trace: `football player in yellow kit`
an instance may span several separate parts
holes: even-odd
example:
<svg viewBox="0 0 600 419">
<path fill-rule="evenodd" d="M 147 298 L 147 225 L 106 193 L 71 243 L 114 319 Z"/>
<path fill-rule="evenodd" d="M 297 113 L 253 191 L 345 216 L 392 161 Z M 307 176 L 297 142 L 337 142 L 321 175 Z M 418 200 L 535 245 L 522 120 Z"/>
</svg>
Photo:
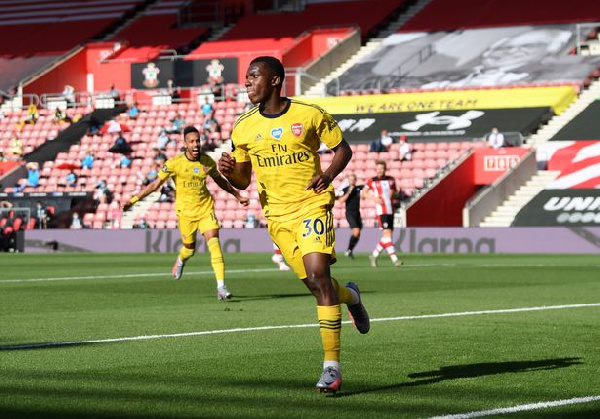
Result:
<svg viewBox="0 0 600 419">
<path fill-rule="evenodd" d="M 177 280 L 181 278 L 186 261 L 195 254 L 196 236 L 198 229 L 204 235 L 211 257 L 211 263 L 217 282 L 217 294 L 219 300 L 231 299 L 232 295 L 227 289 L 225 282 L 225 266 L 219 240 L 219 224 L 214 212 L 214 201 L 206 185 L 206 180 L 209 175 L 219 187 L 235 196 L 238 202 L 244 206 L 248 206 L 248 198 L 241 196 L 219 172 L 213 159 L 202 151 L 199 131 L 194 126 L 188 126 L 183 130 L 185 147 L 185 151 L 166 161 L 156 180 L 147 185 L 138 195 L 132 197 L 130 201 L 123 205 L 123 210 L 127 211 L 137 202 L 153 192 L 159 189 L 168 178 L 173 178 L 176 188 L 176 202 L 175 209 L 177 214 L 179 228 L 183 244 L 173 268 L 173 277 Z"/>
<path fill-rule="evenodd" d="M 334 118 L 319 107 L 280 96 L 285 73 L 280 60 L 273 57 L 258 57 L 251 62 L 247 71 L 245 84 L 250 101 L 257 106 L 240 116 L 235 125 L 232 134 L 233 154 L 224 153 L 218 163 L 219 171 L 238 189 L 247 189 L 254 169 L 260 199 L 271 237 L 281 250 L 287 262 L 315 297 L 324 354 L 323 372 L 316 386 L 319 392 L 335 392 L 341 388 L 340 353 L 341 312 L 340 303 L 347 304 L 355 327 L 362 333 L 368 333 L 370 326 L 369 317 L 361 301 L 358 286 L 352 282 L 342 286 L 330 275 L 330 265 L 335 262 L 333 215 L 334 194 L 331 182 L 347 165 L 353 154 Z M 330 166 L 322 171 L 318 151 L 321 141 L 335 153 Z"/>
</svg>

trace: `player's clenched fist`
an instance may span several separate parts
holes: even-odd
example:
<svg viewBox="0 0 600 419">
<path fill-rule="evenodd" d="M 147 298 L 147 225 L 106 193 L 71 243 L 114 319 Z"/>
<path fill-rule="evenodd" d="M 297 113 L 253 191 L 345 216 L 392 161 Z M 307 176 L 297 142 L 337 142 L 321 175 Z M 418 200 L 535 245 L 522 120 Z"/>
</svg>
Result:
<svg viewBox="0 0 600 419">
<path fill-rule="evenodd" d="M 218 161 L 218 169 L 223 176 L 227 177 L 227 178 L 231 176 L 234 170 L 236 160 L 227 152 L 223 153 Z"/>
</svg>

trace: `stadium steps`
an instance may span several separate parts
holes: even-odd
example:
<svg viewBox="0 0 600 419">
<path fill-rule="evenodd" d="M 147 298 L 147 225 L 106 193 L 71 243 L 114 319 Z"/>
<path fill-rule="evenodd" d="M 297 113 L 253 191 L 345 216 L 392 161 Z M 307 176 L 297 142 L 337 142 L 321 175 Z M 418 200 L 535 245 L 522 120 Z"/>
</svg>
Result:
<svg viewBox="0 0 600 419">
<path fill-rule="evenodd" d="M 538 171 L 536 174 L 511 196 L 487 217 L 484 220 L 479 227 L 510 227 L 519 211 L 537 195 L 541 191 L 561 173 L 558 171 Z"/>
<path fill-rule="evenodd" d="M 0 113 L 5 114 L 15 111 L 23 109 L 23 100 L 22 93 L 19 94 L 15 95 L 10 99 L 5 99 L 0 108 Z"/>
<path fill-rule="evenodd" d="M 374 38 L 369 41 L 363 46 L 353 55 L 335 70 L 305 92 L 303 92 L 303 96 L 326 96 L 326 87 L 328 83 L 342 75 L 364 57 L 368 55 L 382 43 L 382 39 L 378 38 Z"/>
<path fill-rule="evenodd" d="M 379 38 L 385 38 L 389 36 L 398 32 L 398 30 L 423 9 L 434 0 L 419 0 L 407 9 L 405 13 L 401 14 L 396 20 L 392 22 L 384 29 L 378 34 Z"/>
<path fill-rule="evenodd" d="M 128 211 L 123 213 L 121 221 L 121 229 L 132 229 L 136 219 L 139 219 L 146 215 L 146 214 L 151 207 L 153 203 L 157 202 L 160 197 L 160 191 L 156 191 L 147 196 L 144 200 L 138 202 L 132 209 Z"/>
<path fill-rule="evenodd" d="M 361 59 L 370 53 L 379 46 L 384 38 L 394 33 L 407 22 L 429 4 L 433 0 L 419 0 L 411 6 L 394 21 L 391 22 L 386 28 L 382 30 L 377 38 L 372 38 L 344 63 L 335 70 L 305 92 L 302 93 L 306 96 L 326 96 L 326 85 L 336 78 L 342 75 L 353 66 Z"/>
<path fill-rule="evenodd" d="M 106 41 L 111 41 L 115 39 L 116 34 L 132 24 L 142 16 L 143 16 L 145 11 L 147 10 L 159 0 L 147 0 L 134 9 L 130 17 L 125 19 L 114 27 L 110 29 L 110 31 L 106 33 L 102 36 L 101 40 Z"/>
<path fill-rule="evenodd" d="M 543 127 L 536 133 L 531 136 L 527 142 L 528 145 L 532 147 L 536 147 L 548 141 L 553 137 L 575 117 L 584 110 L 600 96 L 600 80 L 596 80 L 561 114 L 555 116 Z"/>
<path fill-rule="evenodd" d="M 231 25 L 226 25 L 217 30 L 213 29 L 210 36 L 205 42 L 211 42 L 219 40 L 221 38 L 235 26 L 235 24 L 229 24 Z"/>
</svg>

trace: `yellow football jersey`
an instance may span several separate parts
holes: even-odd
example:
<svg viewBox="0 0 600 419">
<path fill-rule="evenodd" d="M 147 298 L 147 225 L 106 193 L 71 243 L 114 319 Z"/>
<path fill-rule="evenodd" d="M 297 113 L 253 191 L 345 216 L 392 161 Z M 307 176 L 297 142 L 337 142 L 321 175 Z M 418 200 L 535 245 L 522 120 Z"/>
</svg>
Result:
<svg viewBox="0 0 600 419">
<path fill-rule="evenodd" d="M 214 211 L 214 201 L 206 185 L 206 176 L 218 174 L 215 162 L 211 157 L 205 154 L 200 154 L 197 160 L 194 161 L 187 158 L 184 152 L 166 161 L 158 175 L 162 179 L 172 177 L 175 183 L 176 191 L 176 203 L 175 208 L 178 216 L 183 216 L 191 220 L 197 220 L 209 215 Z"/>
<path fill-rule="evenodd" d="M 280 221 L 295 219 L 303 213 L 317 207 L 334 204 L 333 188 L 331 184 L 324 193 L 317 194 L 312 190 L 306 189 L 314 176 L 322 173 L 318 151 L 321 141 L 330 148 L 338 146 L 343 139 L 341 130 L 332 116 L 317 106 L 290 99 L 286 107 L 280 114 L 274 115 L 263 114 L 257 106 L 240 116 L 233 129 L 232 138 L 234 147 L 233 156 L 238 162 L 251 161 L 256 177 L 259 195 L 265 216 Z"/>
</svg>

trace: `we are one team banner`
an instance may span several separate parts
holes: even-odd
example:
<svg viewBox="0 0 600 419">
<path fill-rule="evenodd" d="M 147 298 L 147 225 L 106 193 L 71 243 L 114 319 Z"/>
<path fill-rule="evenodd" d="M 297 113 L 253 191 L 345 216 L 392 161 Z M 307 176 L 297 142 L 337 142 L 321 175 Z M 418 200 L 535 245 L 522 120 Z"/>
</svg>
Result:
<svg viewBox="0 0 600 419">
<path fill-rule="evenodd" d="M 550 87 L 518 88 L 424 92 L 405 93 L 378 95 L 363 95 L 332 97 L 308 98 L 298 98 L 302 100 L 316 104 L 332 114 L 359 114 L 446 111 L 488 109 L 544 108 L 549 107 L 557 114 L 561 113 L 577 98 L 577 92 L 573 86 L 554 86 Z"/>
</svg>

